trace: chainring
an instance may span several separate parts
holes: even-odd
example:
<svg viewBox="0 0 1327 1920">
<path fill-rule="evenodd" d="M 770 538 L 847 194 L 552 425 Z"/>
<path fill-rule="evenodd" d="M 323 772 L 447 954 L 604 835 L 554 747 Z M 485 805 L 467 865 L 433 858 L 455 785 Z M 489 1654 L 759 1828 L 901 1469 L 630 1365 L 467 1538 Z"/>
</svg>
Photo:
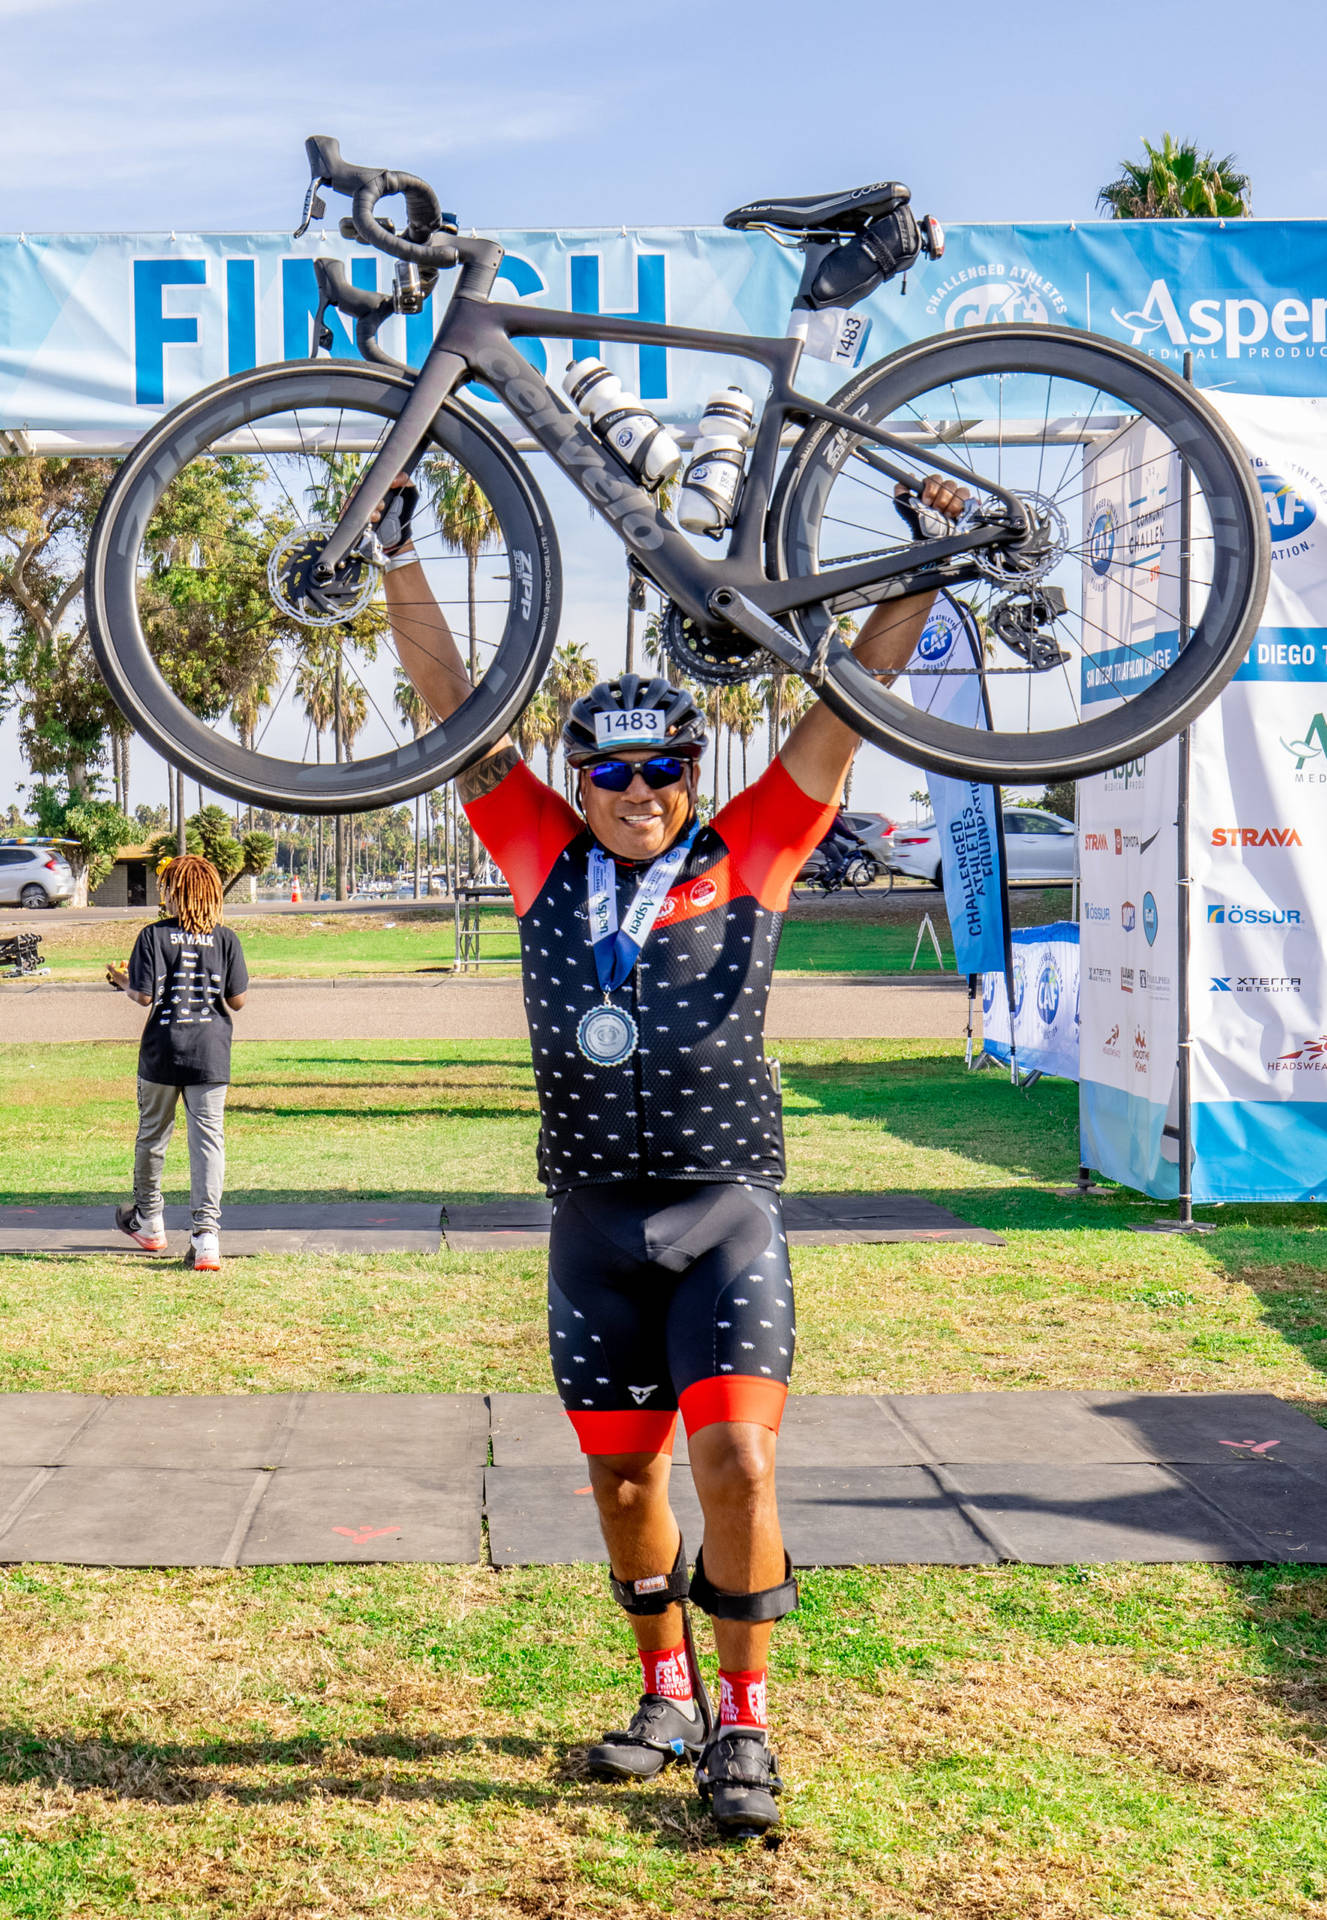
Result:
<svg viewBox="0 0 1327 1920">
<path fill-rule="evenodd" d="M 339 564 L 330 582 L 315 581 L 314 570 L 334 529 L 330 524 L 312 524 L 293 530 L 271 551 L 267 571 L 269 589 L 280 612 L 301 625 L 313 628 L 333 628 L 354 620 L 367 607 L 376 590 L 379 574 L 367 555 L 354 551 Z"/>
<path fill-rule="evenodd" d="M 733 630 L 718 636 L 707 635 L 677 604 L 670 601 L 665 604 L 661 626 L 662 643 L 669 660 L 687 676 L 706 685 L 735 685 L 773 669 L 774 664 L 765 650 Z"/>
</svg>

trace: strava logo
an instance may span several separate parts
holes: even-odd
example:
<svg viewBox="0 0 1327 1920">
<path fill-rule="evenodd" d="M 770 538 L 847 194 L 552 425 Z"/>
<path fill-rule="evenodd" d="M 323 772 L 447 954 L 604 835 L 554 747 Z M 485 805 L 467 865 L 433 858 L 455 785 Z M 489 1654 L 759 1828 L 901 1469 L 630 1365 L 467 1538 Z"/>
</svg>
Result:
<svg viewBox="0 0 1327 1920">
<path fill-rule="evenodd" d="M 1213 828 L 1211 836 L 1212 848 L 1301 847 L 1303 843 L 1297 830 L 1291 827 L 1269 826 L 1235 826 Z"/>
</svg>

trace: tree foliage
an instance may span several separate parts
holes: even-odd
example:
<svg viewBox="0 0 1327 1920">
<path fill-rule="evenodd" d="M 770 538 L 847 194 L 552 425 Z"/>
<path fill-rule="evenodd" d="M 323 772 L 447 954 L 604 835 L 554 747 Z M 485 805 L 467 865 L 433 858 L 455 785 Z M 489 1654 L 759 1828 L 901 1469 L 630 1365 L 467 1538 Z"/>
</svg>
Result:
<svg viewBox="0 0 1327 1920">
<path fill-rule="evenodd" d="M 1114 219 L 1204 218 L 1233 219 L 1251 217 L 1251 179 L 1238 168 L 1233 154 L 1218 158 L 1189 140 L 1177 141 L 1167 131 L 1159 148 L 1144 139 L 1145 161 L 1122 160 L 1118 177 L 1100 190 L 1097 203 Z"/>
<path fill-rule="evenodd" d="M 273 834 L 261 829 L 253 829 L 237 835 L 230 815 L 224 807 L 211 803 L 186 819 L 186 852 L 205 856 L 218 870 L 226 894 L 244 877 L 265 873 L 272 865 L 277 845 Z M 176 834 L 168 830 L 158 833 L 148 844 L 148 856 L 157 867 L 177 854 Z"/>
</svg>

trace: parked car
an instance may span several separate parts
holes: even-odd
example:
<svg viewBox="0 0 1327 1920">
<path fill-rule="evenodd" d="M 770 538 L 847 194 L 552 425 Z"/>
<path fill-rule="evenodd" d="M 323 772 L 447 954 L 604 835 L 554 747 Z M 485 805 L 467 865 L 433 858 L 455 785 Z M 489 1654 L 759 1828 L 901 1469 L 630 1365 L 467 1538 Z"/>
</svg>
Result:
<svg viewBox="0 0 1327 1920">
<path fill-rule="evenodd" d="M 866 847 L 879 869 L 886 870 L 892 862 L 895 824 L 885 816 L 877 812 L 846 810 L 843 817 Z"/>
<path fill-rule="evenodd" d="M 1074 874 L 1076 832 L 1072 822 L 1040 809 L 1006 807 L 1003 814 L 1008 879 L 1068 883 Z M 928 880 L 937 886 L 942 885 L 941 843 L 934 819 L 915 826 L 895 828 L 894 851 L 890 864 L 897 873 Z"/>
<path fill-rule="evenodd" d="M 75 886 L 73 873 L 64 857 L 55 846 L 47 844 L 23 844 L 19 845 L 0 845 L 0 903 L 21 905 L 26 908 L 52 908 L 72 898 Z"/>
</svg>

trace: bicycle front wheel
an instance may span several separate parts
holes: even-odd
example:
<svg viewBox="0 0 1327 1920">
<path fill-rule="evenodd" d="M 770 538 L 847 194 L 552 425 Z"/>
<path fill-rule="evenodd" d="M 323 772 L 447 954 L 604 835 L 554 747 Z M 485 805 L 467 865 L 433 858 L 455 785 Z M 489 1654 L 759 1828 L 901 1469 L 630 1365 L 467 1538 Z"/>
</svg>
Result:
<svg viewBox="0 0 1327 1920">
<path fill-rule="evenodd" d="M 952 777 L 1015 784 L 1079 778 L 1143 755 L 1177 733 L 1214 698 L 1240 665 L 1256 630 L 1270 573 L 1268 520 L 1249 458 L 1230 429 L 1193 389 L 1142 354 L 1092 335 L 1042 325 L 967 329 L 905 349 L 857 376 L 831 404 L 908 442 L 908 454 L 889 457 L 924 479 L 930 451 L 960 466 L 978 499 L 992 482 L 1018 495 L 1041 530 L 1033 548 L 990 550 L 979 575 L 952 588 L 973 622 L 974 647 L 951 619 L 927 628 L 910 671 L 893 686 L 861 664 L 837 633 L 830 638 L 823 691 L 826 702 L 867 739 L 908 760 Z M 829 423 L 813 423 L 790 453 L 772 518 L 770 565 L 789 578 L 900 551 L 913 542 L 894 505 L 894 481 L 879 470 L 875 445 Z M 820 643 L 833 624 L 861 625 L 861 595 L 810 607 L 795 617 L 803 639 Z"/>
<path fill-rule="evenodd" d="M 263 807 L 302 814 L 350 813 L 392 806 L 449 779 L 503 734 L 537 688 L 554 645 L 560 602 L 560 562 L 547 507 L 519 458 L 468 406 L 450 400 L 435 418 L 414 476 L 421 492 L 413 529 L 428 608 L 440 610 L 470 667 L 474 691 L 446 721 L 436 724 L 399 660 L 378 564 L 357 556 L 341 571 L 333 594 L 301 593 L 301 564 L 325 536 L 408 399 L 412 383 L 388 370 L 315 361 L 269 367 L 222 382 L 185 403 L 154 428 L 125 460 L 108 491 L 89 544 L 86 596 L 92 642 L 104 679 L 125 717 L 168 761 L 211 790 Z"/>
</svg>

